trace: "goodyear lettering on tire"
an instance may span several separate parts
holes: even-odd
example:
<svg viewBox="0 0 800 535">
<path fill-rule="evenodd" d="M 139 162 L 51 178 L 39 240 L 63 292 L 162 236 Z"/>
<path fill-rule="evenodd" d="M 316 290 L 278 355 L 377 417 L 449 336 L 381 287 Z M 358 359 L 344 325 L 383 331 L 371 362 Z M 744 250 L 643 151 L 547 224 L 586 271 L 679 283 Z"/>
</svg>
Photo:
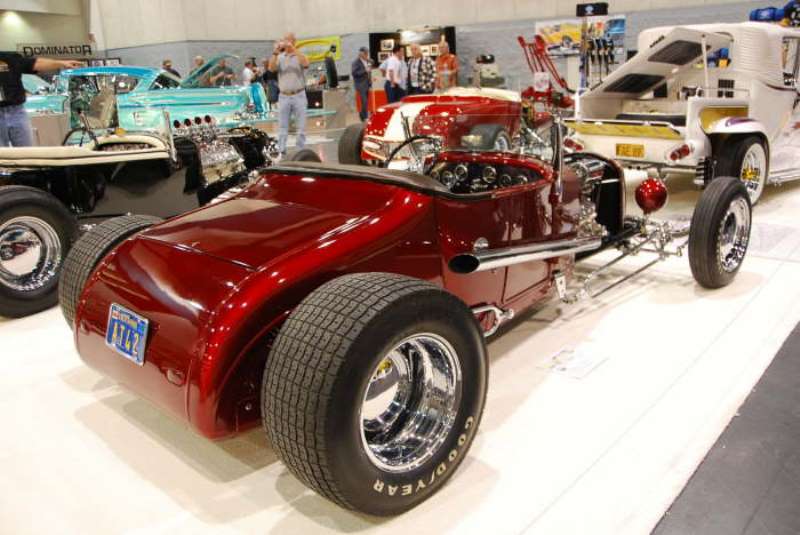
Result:
<svg viewBox="0 0 800 535">
<path fill-rule="evenodd" d="M 415 484 L 408 484 L 400 486 L 394 485 L 388 485 L 383 481 L 377 478 L 373 486 L 373 490 L 379 494 L 408 496 L 416 493 L 426 488 L 434 483 L 437 478 L 441 478 L 446 472 L 451 464 L 457 459 L 460 453 L 460 449 L 466 444 L 468 436 L 474 423 L 474 418 L 471 416 L 466 420 L 463 432 L 457 439 L 457 446 L 449 452 L 446 461 L 443 461 L 432 470 L 429 477 L 418 479 Z"/>
</svg>

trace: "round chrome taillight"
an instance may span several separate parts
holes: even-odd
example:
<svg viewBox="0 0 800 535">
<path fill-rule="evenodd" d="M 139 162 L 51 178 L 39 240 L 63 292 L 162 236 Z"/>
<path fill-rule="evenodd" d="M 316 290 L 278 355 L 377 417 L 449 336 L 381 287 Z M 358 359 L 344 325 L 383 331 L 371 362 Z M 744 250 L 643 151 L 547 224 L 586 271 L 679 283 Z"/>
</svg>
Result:
<svg viewBox="0 0 800 535">
<path fill-rule="evenodd" d="M 635 195 L 636 203 L 646 215 L 657 211 L 664 207 L 667 201 L 668 196 L 667 189 L 664 183 L 659 179 L 651 177 L 646 179 L 636 188 Z"/>
</svg>

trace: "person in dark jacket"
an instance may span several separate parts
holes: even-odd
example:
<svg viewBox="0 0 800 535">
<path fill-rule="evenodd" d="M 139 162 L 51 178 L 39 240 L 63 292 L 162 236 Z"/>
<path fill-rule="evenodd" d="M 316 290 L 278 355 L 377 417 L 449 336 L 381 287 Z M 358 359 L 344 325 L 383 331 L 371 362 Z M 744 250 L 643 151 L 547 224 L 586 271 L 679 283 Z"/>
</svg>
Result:
<svg viewBox="0 0 800 535">
<path fill-rule="evenodd" d="M 181 78 L 181 76 L 179 72 L 175 69 L 173 67 L 172 61 L 169 59 L 165 59 L 162 63 L 162 68 L 166 71 L 172 74 L 177 78 Z"/>
<path fill-rule="evenodd" d="M 371 74 L 372 64 L 369 55 L 369 50 L 365 47 L 360 47 L 358 56 L 353 62 L 351 66 L 351 74 L 355 88 L 361 99 L 361 109 L 358 114 L 363 122 L 368 118 L 368 102 L 369 92 L 371 85 Z"/>
<path fill-rule="evenodd" d="M 268 101 L 271 107 L 276 107 L 279 99 L 279 94 L 280 92 L 278 82 L 278 76 L 276 72 L 269 70 L 269 58 L 265 58 L 263 61 L 263 69 L 262 82 L 265 87 Z"/>
<path fill-rule="evenodd" d="M 81 63 L 77 61 L 32 57 L 26 57 L 14 52 L 0 52 L 0 147 L 12 146 L 16 147 L 31 146 L 34 141 L 32 128 L 25 108 L 26 94 L 22 79 L 22 74 L 33 74 L 39 72 L 49 72 L 80 67 Z"/>
</svg>

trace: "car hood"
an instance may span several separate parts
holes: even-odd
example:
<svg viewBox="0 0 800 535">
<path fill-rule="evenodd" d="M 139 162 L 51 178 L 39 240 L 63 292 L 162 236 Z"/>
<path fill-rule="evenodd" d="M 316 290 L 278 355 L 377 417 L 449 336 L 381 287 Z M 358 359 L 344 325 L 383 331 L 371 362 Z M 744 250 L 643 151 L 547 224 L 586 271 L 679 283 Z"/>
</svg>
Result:
<svg viewBox="0 0 800 535">
<path fill-rule="evenodd" d="M 141 237 L 169 243 L 180 248 L 200 252 L 253 269 L 262 268 L 305 249 L 311 254 L 330 245 L 365 226 L 372 225 L 394 212 L 406 211 L 409 196 L 424 197 L 400 187 L 361 180 L 352 180 L 327 177 L 317 178 L 292 174 L 269 172 L 244 192 L 236 197 L 178 217 L 145 232 Z"/>
</svg>

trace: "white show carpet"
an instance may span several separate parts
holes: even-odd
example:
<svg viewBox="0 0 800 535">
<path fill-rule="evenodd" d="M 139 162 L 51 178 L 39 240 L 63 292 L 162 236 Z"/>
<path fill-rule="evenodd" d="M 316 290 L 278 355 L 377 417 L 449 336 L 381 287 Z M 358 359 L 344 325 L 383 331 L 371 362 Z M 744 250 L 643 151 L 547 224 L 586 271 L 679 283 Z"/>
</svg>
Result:
<svg viewBox="0 0 800 535">
<path fill-rule="evenodd" d="M 687 259 L 672 259 L 598 300 L 570 306 L 553 303 L 520 321 L 489 345 L 491 359 L 490 390 L 482 426 L 467 460 L 443 491 L 412 512 L 391 520 L 373 519 L 343 511 L 305 488 L 277 461 L 260 430 L 224 442 L 210 442 L 83 365 L 73 350 L 71 335 L 57 309 L 21 320 L 0 321 L 0 412 L 4 419 L 0 442 L 0 533 L 160 534 L 237 533 L 311 534 L 317 533 L 634 534 L 649 533 L 757 381 L 800 315 L 800 186 L 771 187 L 755 213 L 753 248 L 734 284 L 719 291 L 704 291 L 693 281 Z M 687 182 L 675 181 L 668 214 L 689 214 L 698 194 Z M 641 265 L 642 257 L 622 266 Z"/>
</svg>

